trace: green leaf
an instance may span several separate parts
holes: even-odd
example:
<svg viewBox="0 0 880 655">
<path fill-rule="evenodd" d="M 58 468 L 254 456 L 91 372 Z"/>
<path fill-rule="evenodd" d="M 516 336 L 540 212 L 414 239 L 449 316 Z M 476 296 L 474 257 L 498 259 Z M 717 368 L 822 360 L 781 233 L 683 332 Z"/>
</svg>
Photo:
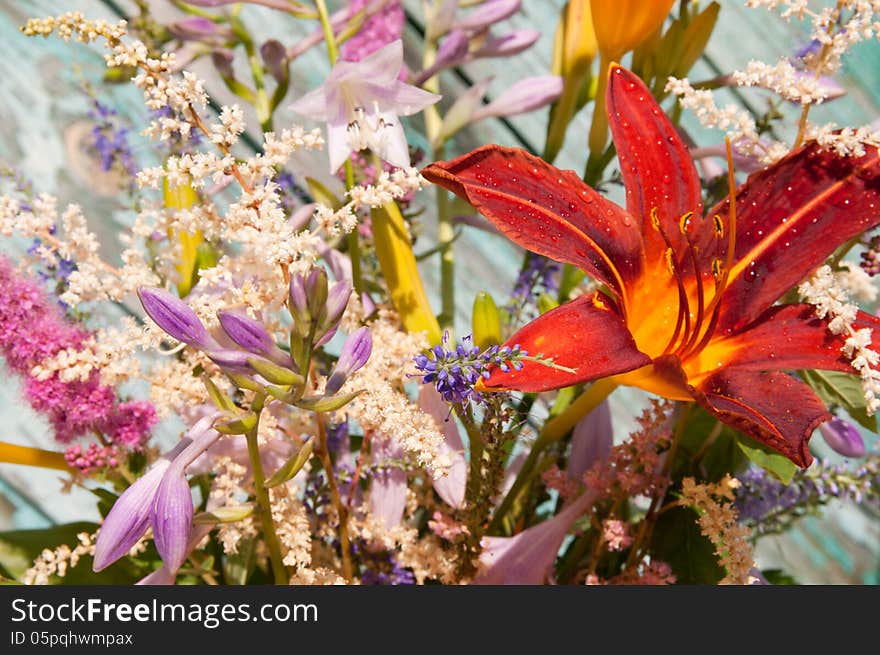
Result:
<svg viewBox="0 0 880 655">
<path fill-rule="evenodd" d="M 236 411 L 236 407 L 234 403 L 227 394 L 220 390 L 213 381 L 206 377 L 204 379 L 204 383 L 208 392 L 209 396 L 212 401 L 219 409 L 229 411 Z"/>
<path fill-rule="evenodd" d="M 12 531 L 0 533 L 0 576 L 18 579 L 32 566 L 34 561 L 44 549 L 53 550 L 63 544 L 73 548 L 80 543 L 76 534 L 84 532 L 93 534 L 99 526 L 93 522 L 75 522 L 42 529 Z M 50 577 L 50 584 L 76 585 L 117 584 L 132 584 L 144 576 L 144 571 L 128 558 L 124 558 L 98 573 L 92 571 L 92 557 L 87 555 L 81 557 L 75 567 L 69 567 L 64 577 Z"/>
<path fill-rule="evenodd" d="M 360 390 L 356 392 L 327 397 L 323 397 L 303 398 L 296 403 L 296 406 L 310 411 L 321 412 L 327 412 L 336 411 L 350 402 L 364 390 Z"/>
<path fill-rule="evenodd" d="M 314 178 L 306 177 L 305 180 L 310 194 L 314 200 L 320 204 L 331 207 L 335 211 L 342 207 L 344 202 L 334 194 L 323 184 Z"/>
<path fill-rule="evenodd" d="M 98 510 L 102 517 L 106 517 L 118 498 L 118 495 L 106 489 L 100 488 L 96 488 L 89 491 L 99 498 L 97 506 Z"/>
<path fill-rule="evenodd" d="M 235 523 L 253 515 L 255 508 L 252 503 L 242 504 L 244 505 L 220 507 L 210 511 L 200 512 L 193 517 L 193 524 L 204 524 L 211 525 L 221 523 Z"/>
<path fill-rule="evenodd" d="M 262 358 L 254 357 L 248 359 L 248 362 L 255 371 L 268 381 L 276 385 L 293 386 L 299 386 L 305 383 L 303 376 L 289 369 Z"/>
<path fill-rule="evenodd" d="M 863 391 L 860 380 L 857 376 L 835 371 L 821 371 L 805 370 L 800 373 L 806 382 L 826 405 L 836 405 L 844 408 L 851 417 L 866 429 L 876 433 L 878 428 L 876 416 L 868 416 Z"/>
<path fill-rule="evenodd" d="M 304 466 L 311 456 L 314 448 L 314 439 L 310 439 L 303 444 L 298 452 L 280 467 L 265 483 L 265 488 L 271 488 L 292 479 Z"/>
<path fill-rule="evenodd" d="M 710 540 L 701 533 L 697 522 L 698 516 L 692 509 L 681 507 L 674 507 L 660 514 L 653 533 L 650 550 L 653 559 L 660 560 L 669 564 L 679 584 L 717 584 L 725 574 L 717 561 L 714 547 Z"/>
<path fill-rule="evenodd" d="M 766 470 L 784 484 L 789 484 L 794 474 L 797 470 L 797 466 L 788 458 L 756 441 L 740 435 L 737 440 L 737 445 L 750 461 Z"/>
<path fill-rule="evenodd" d="M 765 579 L 772 585 L 799 585 L 796 579 L 791 576 L 780 569 L 763 569 L 761 572 Z"/>
<path fill-rule="evenodd" d="M 245 434 L 254 428 L 257 424 L 258 419 L 257 415 L 252 412 L 248 412 L 237 417 L 232 418 L 219 422 L 214 425 L 214 429 L 223 434 Z"/>
<path fill-rule="evenodd" d="M 238 543 L 238 547 L 236 552 L 226 556 L 223 563 L 223 570 L 225 582 L 233 585 L 242 585 L 246 584 L 255 568 L 256 562 L 256 539 L 253 537 L 246 537 L 241 539 Z"/>
</svg>

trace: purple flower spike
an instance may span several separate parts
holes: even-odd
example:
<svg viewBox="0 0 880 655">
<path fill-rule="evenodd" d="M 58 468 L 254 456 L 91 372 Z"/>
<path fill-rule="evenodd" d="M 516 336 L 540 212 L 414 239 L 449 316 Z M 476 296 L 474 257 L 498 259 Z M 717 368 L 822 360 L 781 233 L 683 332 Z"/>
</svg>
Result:
<svg viewBox="0 0 880 655">
<path fill-rule="evenodd" d="M 537 76 L 524 79 L 514 84 L 493 101 L 475 111 L 472 118 L 474 122 L 489 117 L 496 117 L 507 116 L 529 112 L 544 106 L 554 101 L 561 95 L 563 86 L 562 78 L 558 76 Z"/>
<path fill-rule="evenodd" d="M 839 418 L 834 418 L 818 427 L 827 445 L 836 452 L 846 457 L 864 457 L 866 450 L 864 440 L 856 427 L 847 421 Z"/>
<path fill-rule="evenodd" d="M 137 290 L 139 298 L 145 311 L 160 328 L 171 336 L 180 341 L 201 350 L 216 348 L 217 344 L 207 331 L 195 313 L 184 301 L 163 289 L 141 287 Z"/>
<path fill-rule="evenodd" d="M 155 496 L 155 503 L 150 521 L 153 529 L 155 546 L 165 564 L 172 570 L 178 570 L 187 557 L 187 546 L 192 528 L 193 504 L 189 485 L 182 466 L 175 465 L 173 469 L 169 469 L 163 477 Z"/>
<path fill-rule="evenodd" d="M 457 21 L 455 27 L 470 31 L 478 32 L 488 28 L 494 24 L 508 18 L 518 11 L 521 3 L 520 0 L 489 0 L 482 4 L 476 9 L 468 14 L 465 18 Z"/>
<path fill-rule="evenodd" d="M 534 45 L 542 33 L 537 30 L 519 30 L 496 37 L 491 37 L 486 40 L 480 48 L 473 53 L 475 57 L 509 57 L 521 53 Z"/>
<path fill-rule="evenodd" d="M 170 463 L 167 459 L 159 459 L 146 473 L 121 494 L 105 519 L 97 535 L 93 567 L 94 572 L 100 571 L 128 553 L 146 531 L 149 523 L 155 494 Z"/>
<path fill-rule="evenodd" d="M 361 327 L 349 336 L 344 345 L 337 363 L 328 380 L 325 393 L 327 395 L 336 394 L 350 375 L 365 365 L 371 355 L 372 343 L 369 328 Z"/>
<path fill-rule="evenodd" d="M 567 469 L 569 479 L 579 481 L 585 472 L 599 462 L 604 462 L 609 458 L 613 441 L 613 436 L 611 414 L 607 399 L 577 423 L 573 431 Z"/>
</svg>

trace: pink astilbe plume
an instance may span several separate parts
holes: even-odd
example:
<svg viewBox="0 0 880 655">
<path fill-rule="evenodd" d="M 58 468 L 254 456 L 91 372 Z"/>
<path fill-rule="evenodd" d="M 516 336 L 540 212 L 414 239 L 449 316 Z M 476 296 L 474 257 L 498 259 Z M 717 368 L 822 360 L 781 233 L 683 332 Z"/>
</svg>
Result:
<svg viewBox="0 0 880 655">
<path fill-rule="evenodd" d="M 144 445 L 156 420 L 155 410 L 149 402 L 137 401 L 119 402 L 115 390 L 101 384 L 99 372 L 94 369 L 86 380 L 63 381 L 55 371 L 44 380 L 32 375 L 33 368 L 65 349 L 81 349 L 90 336 L 88 332 L 64 319 L 59 309 L 33 281 L 17 273 L 9 260 L 0 256 L 0 350 L 9 368 L 24 379 L 24 394 L 32 408 L 47 416 L 59 442 L 68 443 L 76 438 L 96 431 L 106 436 L 112 443 L 130 448 L 138 448 Z"/>
<path fill-rule="evenodd" d="M 349 61 L 360 61 L 367 56 L 401 37 L 405 19 L 404 11 L 399 0 L 388 0 L 382 9 L 370 16 L 363 24 L 356 34 L 344 42 L 340 48 L 340 54 L 343 59 Z M 369 4 L 368 0 L 352 0 L 349 4 L 349 15 L 353 16 L 363 9 Z M 405 77 L 406 73 L 404 68 L 400 74 Z"/>
</svg>

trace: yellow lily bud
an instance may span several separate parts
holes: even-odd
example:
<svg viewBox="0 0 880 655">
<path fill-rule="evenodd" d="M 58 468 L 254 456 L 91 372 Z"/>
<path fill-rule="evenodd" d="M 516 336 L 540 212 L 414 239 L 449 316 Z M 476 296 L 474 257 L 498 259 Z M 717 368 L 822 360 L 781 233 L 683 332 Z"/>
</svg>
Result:
<svg viewBox="0 0 880 655">
<path fill-rule="evenodd" d="M 390 202 L 380 208 L 373 209 L 371 213 L 372 225 L 376 254 L 393 303 L 405 328 L 410 332 L 426 332 L 428 340 L 433 346 L 441 341 L 441 333 L 439 324 L 430 306 L 418 271 L 408 232 L 404 220 L 396 203 Z"/>
<path fill-rule="evenodd" d="M 176 231 L 169 228 L 168 235 L 170 240 L 179 242 L 181 246 L 180 260 L 176 263 L 175 270 L 179 273 L 178 292 L 181 297 L 187 296 L 196 278 L 198 259 L 198 250 L 204 239 L 201 230 L 191 234 L 184 231 Z M 170 188 L 166 178 L 163 182 L 163 198 L 166 207 L 170 209 L 187 209 L 198 203 L 198 196 L 190 184 Z"/>
<path fill-rule="evenodd" d="M 554 40 L 553 64 L 552 69 L 554 74 L 565 76 L 574 70 L 589 66 L 597 53 L 597 46 L 589 0 L 571 0 L 562 11 Z"/>
<path fill-rule="evenodd" d="M 499 310 L 492 296 L 487 292 L 479 292 L 476 296 L 473 304 L 472 319 L 472 330 L 474 343 L 481 349 L 501 343 L 501 327 Z"/>
<path fill-rule="evenodd" d="M 596 41 L 603 58 L 608 61 L 617 59 L 627 52 L 633 49 L 650 36 L 662 25 L 675 0 L 591 0 L 592 18 Z"/>
</svg>

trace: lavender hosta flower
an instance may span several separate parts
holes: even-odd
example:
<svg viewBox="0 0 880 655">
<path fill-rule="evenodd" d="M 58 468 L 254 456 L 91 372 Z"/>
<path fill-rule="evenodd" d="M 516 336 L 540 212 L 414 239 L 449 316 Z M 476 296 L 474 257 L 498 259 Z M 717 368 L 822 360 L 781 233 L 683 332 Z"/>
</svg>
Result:
<svg viewBox="0 0 880 655">
<path fill-rule="evenodd" d="M 221 436 L 212 426 L 219 413 L 215 410 L 198 421 L 189 429 L 185 437 L 170 451 L 157 460 L 149 470 L 122 493 L 106 517 L 97 537 L 93 569 L 98 572 L 126 554 L 145 533 L 148 525 L 152 526 L 157 549 L 166 565 L 176 572 L 188 553 L 186 548 L 192 529 L 192 499 L 185 476 L 185 469 Z"/>
<path fill-rule="evenodd" d="M 329 295 L 326 271 L 318 266 L 313 266 L 306 274 L 298 273 L 291 276 L 289 288 L 289 309 L 295 324 L 294 328 L 303 336 L 309 333 L 312 322 L 319 323 L 326 317 L 326 305 Z"/>
<path fill-rule="evenodd" d="M 330 172 L 335 173 L 352 152 L 369 148 L 381 158 L 394 166 L 409 167 L 410 161 L 405 134 L 399 117 L 413 114 L 439 101 L 439 96 L 399 81 L 398 77 L 403 65 L 403 41 L 396 40 L 358 62 L 337 61 L 323 85 L 302 97 L 290 106 L 293 111 L 313 119 L 327 123 L 327 140 L 330 162 Z"/>
<path fill-rule="evenodd" d="M 584 473 L 598 463 L 607 461 L 610 455 L 613 442 L 613 433 L 610 406 L 606 399 L 575 425 L 572 436 L 571 445 L 566 471 L 569 479 L 578 481 L 582 479 Z"/>
<path fill-rule="evenodd" d="M 372 350 L 372 338 L 369 328 L 365 326 L 350 334 L 343 346 L 341 353 L 328 379 L 325 390 L 326 395 L 336 394 L 350 376 L 365 365 L 369 358 Z"/>
<path fill-rule="evenodd" d="M 407 473 L 398 465 L 394 464 L 392 460 L 400 460 L 403 456 L 403 450 L 393 438 L 383 435 L 375 435 L 372 440 L 372 457 L 374 464 L 374 472 L 370 485 L 370 492 L 369 497 L 371 513 L 381 521 L 387 531 L 401 524 L 406 504 L 407 490 Z"/>
<path fill-rule="evenodd" d="M 467 463 L 464 456 L 462 439 L 458 427 L 442 397 L 432 386 L 425 385 L 419 388 L 418 405 L 421 410 L 432 417 L 440 427 L 444 438 L 438 449 L 440 457 L 446 457 L 451 463 L 445 476 L 432 479 L 433 488 L 444 502 L 456 509 L 462 509 L 464 505 L 467 477 Z"/>
<path fill-rule="evenodd" d="M 215 49 L 211 55 L 212 62 L 223 79 L 231 79 L 235 77 L 234 67 L 233 69 L 234 53 L 228 49 Z"/>
<path fill-rule="evenodd" d="M 542 34 L 539 30 L 530 30 L 524 29 L 497 36 L 490 36 L 484 40 L 480 47 L 473 52 L 474 58 L 499 57 L 509 57 L 521 53 L 535 44 Z"/>
<path fill-rule="evenodd" d="M 193 310 L 181 299 L 165 290 L 157 288 L 140 287 L 137 292 L 142 305 L 146 313 L 161 329 L 174 338 L 200 350 L 215 349 L 219 347 L 215 340 L 211 337 Z"/>
<path fill-rule="evenodd" d="M 836 417 L 819 426 L 819 430 L 827 445 L 836 452 L 846 457 L 860 458 L 865 456 L 866 450 L 864 440 L 858 429 L 852 423 Z"/>
<path fill-rule="evenodd" d="M 556 100 L 561 95 L 563 88 L 563 79 L 558 76 L 537 76 L 523 79 L 511 86 L 490 103 L 476 110 L 471 118 L 475 122 L 490 117 L 504 117 L 529 112 L 549 104 Z"/>
<path fill-rule="evenodd" d="M 170 460 L 161 458 L 144 475 L 139 478 L 121 494 L 105 519 L 97 535 L 93 565 L 93 571 L 99 572 L 129 552 L 145 533 L 149 524 L 156 492 L 170 464 Z"/>
<path fill-rule="evenodd" d="M 205 17 L 195 16 L 190 16 L 166 25 L 168 30 L 174 37 L 183 40 L 205 41 L 204 40 L 228 38 L 231 34 L 230 30 L 221 26 L 217 23 Z"/>
<path fill-rule="evenodd" d="M 335 334 L 344 312 L 347 306 L 353 288 L 348 279 L 342 279 L 330 287 L 327 296 L 325 318 L 316 331 L 316 347 L 326 344 Z"/>
<path fill-rule="evenodd" d="M 413 81 L 415 85 L 420 85 L 441 71 L 465 63 L 469 58 L 470 38 L 464 30 L 456 29 L 448 33 L 440 43 L 434 63 L 416 76 Z"/>
<path fill-rule="evenodd" d="M 487 0 L 475 9 L 454 23 L 454 28 L 475 32 L 480 32 L 503 20 L 507 19 L 520 10 L 521 0 Z"/>
<path fill-rule="evenodd" d="M 543 584 L 552 574 L 552 568 L 563 540 L 576 519 L 587 511 L 594 502 L 595 496 L 591 493 L 584 493 L 552 518 L 529 528 L 512 537 L 484 537 L 482 541 L 483 551 L 479 558 L 481 567 L 473 584 L 494 585 L 504 584 L 537 585 Z"/>
<path fill-rule="evenodd" d="M 193 502 L 189 485 L 182 465 L 175 463 L 166 471 L 156 492 L 154 504 L 150 519 L 156 548 L 164 563 L 174 570 L 179 569 L 187 557 L 187 545 L 191 534 L 193 513 Z"/>
</svg>

